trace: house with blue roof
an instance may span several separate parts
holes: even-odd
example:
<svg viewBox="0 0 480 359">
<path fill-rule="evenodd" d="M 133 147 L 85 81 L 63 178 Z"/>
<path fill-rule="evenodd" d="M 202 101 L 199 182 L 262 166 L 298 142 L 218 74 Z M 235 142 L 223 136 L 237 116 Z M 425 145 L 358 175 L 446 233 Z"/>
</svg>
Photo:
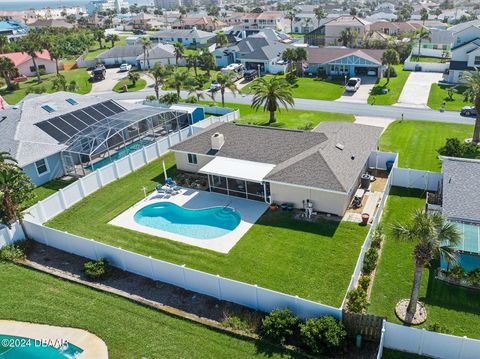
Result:
<svg viewBox="0 0 480 359">
<path fill-rule="evenodd" d="M 4 21 L 0 21 L 0 35 L 6 36 L 9 42 L 15 41 L 17 39 L 27 35 L 29 30 L 28 26 L 25 25 L 13 20 L 2 20 Z"/>
</svg>

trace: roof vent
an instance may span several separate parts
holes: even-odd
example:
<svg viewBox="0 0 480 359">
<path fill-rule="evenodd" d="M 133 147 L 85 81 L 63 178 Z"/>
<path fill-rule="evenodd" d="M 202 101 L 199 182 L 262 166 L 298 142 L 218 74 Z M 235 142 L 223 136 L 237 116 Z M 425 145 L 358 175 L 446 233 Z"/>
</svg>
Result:
<svg viewBox="0 0 480 359">
<path fill-rule="evenodd" d="M 222 146 L 223 146 L 225 141 L 224 139 L 224 135 L 220 133 L 217 132 L 213 134 L 211 138 L 211 148 L 214 150 L 220 150 Z"/>
<path fill-rule="evenodd" d="M 344 145 L 340 143 L 337 143 L 335 146 L 337 149 L 342 150 L 344 149 Z"/>
<path fill-rule="evenodd" d="M 355 160 L 355 156 L 353 153 L 351 156 L 351 160 Z"/>
</svg>

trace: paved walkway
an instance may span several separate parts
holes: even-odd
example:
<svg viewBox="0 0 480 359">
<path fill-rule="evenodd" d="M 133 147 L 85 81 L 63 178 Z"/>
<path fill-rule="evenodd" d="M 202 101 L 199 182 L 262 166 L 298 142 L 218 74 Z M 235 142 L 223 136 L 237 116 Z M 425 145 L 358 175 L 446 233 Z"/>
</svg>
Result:
<svg viewBox="0 0 480 359">
<path fill-rule="evenodd" d="M 355 123 L 366 125 L 375 126 L 383 128 L 385 130 L 394 120 L 395 119 L 387 118 L 374 117 L 362 116 L 355 116 Z"/>
<path fill-rule="evenodd" d="M 441 80 L 443 75 L 441 73 L 421 72 L 412 72 L 408 78 L 396 106 L 404 106 L 422 108 L 428 108 L 427 104 L 430 91 L 431 85 Z"/>
</svg>

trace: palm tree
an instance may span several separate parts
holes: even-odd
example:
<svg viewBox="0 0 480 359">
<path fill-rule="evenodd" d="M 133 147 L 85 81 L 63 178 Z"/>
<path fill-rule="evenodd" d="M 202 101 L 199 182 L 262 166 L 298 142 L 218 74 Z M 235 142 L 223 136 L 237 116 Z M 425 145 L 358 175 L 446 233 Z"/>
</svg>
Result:
<svg viewBox="0 0 480 359">
<path fill-rule="evenodd" d="M 264 77 L 263 77 L 256 80 L 252 86 L 253 99 L 251 107 L 257 111 L 260 106 L 264 106 L 264 111 L 269 111 L 270 115 L 269 124 L 276 123 L 275 112 L 280 109 L 281 104 L 284 108 L 288 108 L 288 105 L 292 106 L 294 105 L 294 101 L 291 88 L 285 79 L 277 77 L 272 77 L 268 80 Z"/>
<path fill-rule="evenodd" d="M 56 72 L 58 76 L 59 73 L 59 67 L 58 62 L 60 58 L 62 58 L 65 54 L 65 52 L 63 48 L 57 44 L 55 43 L 50 43 L 49 47 L 48 48 L 49 53 L 52 60 L 55 60 L 56 68 Z"/>
<path fill-rule="evenodd" d="M 479 68 L 475 67 L 474 71 L 469 71 L 463 72 L 461 77 L 462 85 L 466 86 L 469 97 L 473 100 L 476 111 L 476 118 L 472 142 L 477 145 L 480 141 L 480 72 Z"/>
<path fill-rule="evenodd" d="M 8 152 L 4 151 L 0 151 L 0 166 L 4 164 L 12 164 L 16 165 L 18 163 L 16 159 Z"/>
<path fill-rule="evenodd" d="M 290 33 L 293 33 L 293 23 L 297 15 L 300 11 L 299 9 L 295 8 L 290 8 L 287 12 L 285 16 L 286 18 L 290 20 Z"/>
<path fill-rule="evenodd" d="M 429 14 L 428 15 L 428 10 L 426 8 L 422 8 L 420 11 L 420 16 L 424 26 L 426 20 L 428 20 Z"/>
<path fill-rule="evenodd" d="M 239 93 L 239 89 L 235 83 L 235 79 L 233 73 L 230 72 L 224 73 L 219 72 L 217 76 L 217 81 L 220 86 L 220 90 L 222 105 L 222 107 L 226 107 L 224 105 L 224 100 L 225 90 L 228 89 L 232 92 L 234 96 L 238 93 Z"/>
<path fill-rule="evenodd" d="M 199 57 L 199 61 L 200 65 L 203 69 L 207 71 L 207 76 L 210 76 L 210 71 L 216 68 L 216 64 L 214 56 L 207 50 L 203 49 L 200 53 Z"/>
<path fill-rule="evenodd" d="M 455 262 L 456 258 L 453 249 L 460 240 L 461 236 L 453 223 L 447 221 L 445 217 L 439 212 L 428 214 L 421 210 L 416 210 L 413 214 L 411 222 L 405 225 L 399 224 L 395 224 L 392 228 L 392 234 L 394 238 L 406 240 L 415 244 L 413 252 L 413 257 L 415 262 L 414 279 L 409 303 L 404 321 L 407 323 L 411 323 L 415 315 L 423 272 L 424 267 L 430 263 L 435 258 L 441 256 L 449 263 Z"/>
<path fill-rule="evenodd" d="M 120 37 L 116 34 L 111 33 L 106 36 L 105 40 L 111 43 L 111 47 L 114 47 L 115 43 L 116 42 L 120 40 Z"/>
<path fill-rule="evenodd" d="M 146 57 L 147 53 L 147 51 L 150 47 L 151 46 L 151 42 L 149 38 L 147 37 L 143 37 L 140 42 L 142 46 L 143 52 L 144 64 L 144 68 L 150 69 L 150 65 L 149 61 Z"/>
<path fill-rule="evenodd" d="M 7 48 L 9 47 L 9 43 L 8 38 L 4 35 L 0 35 L 0 53 L 5 53 Z"/>
<path fill-rule="evenodd" d="M 148 73 L 150 77 L 154 80 L 154 89 L 157 100 L 159 100 L 159 91 L 166 78 L 173 72 L 171 65 L 164 66 L 163 64 L 156 64 Z"/>
<path fill-rule="evenodd" d="M 99 48 L 103 48 L 103 45 L 102 40 L 105 39 L 105 32 L 103 29 L 97 28 L 93 32 L 95 40 L 98 41 L 99 45 Z"/>
<path fill-rule="evenodd" d="M 421 53 L 421 46 L 422 40 L 429 40 L 431 39 L 431 35 L 430 30 L 424 27 L 421 27 L 416 33 L 416 37 L 418 40 L 418 52 L 417 56 L 420 57 Z"/>
<path fill-rule="evenodd" d="M 178 42 L 173 45 L 174 49 L 174 52 L 176 64 L 177 68 L 178 66 L 179 59 L 183 58 L 185 50 L 185 48 L 183 44 L 179 42 Z"/>
<path fill-rule="evenodd" d="M 14 64 L 9 58 L 5 57 L 0 57 L 0 72 L 1 76 L 5 79 L 6 84 L 9 89 L 12 87 L 11 80 L 11 76 L 15 73 L 16 69 L 15 65 Z"/>
<path fill-rule="evenodd" d="M 351 32 L 349 28 L 341 31 L 339 40 L 342 44 L 344 46 L 348 46 L 348 44 L 352 42 L 353 37 Z"/>
<path fill-rule="evenodd" d="M 400 61 L 398 52 L 394 49 L 393 50 L 392 48 L 385 51 L 382 56 L 382 64 L 387 66 L 386 72 L 387 76 L 387 81 L 384 86 L 387 86 L 390 80 L 391 70 L 391 66 L 399 64 Z"/>
<path fill-rule="evenodd" d="M 319 6 L 320 7 L 318 7 L 314 9 L 314 13 L 317 19 L 317 26 L 320 26 L 320 23 L 322 19 L 326 18 L 326 14 L 323 8 Z"/>
<path fill-rule="evenodd" d="M 305 22 L 304 33 L 306 32 L 310 32 L 310 26 L 312 22 L 312 19 L 308 17 L 306 19 L 305 17 Z"/>
<path fill-rule="evenodd" d="M 128 78 L 131 82 L 133 86 L 134 87 L 135 87 L 138 80 L 140 80 L 140 75 L 139 73 L 134 71 L 130 71 L 128 75 Z"/>
<path fill-rule="evenodd" d="M 186 71 L 182 71 L 177 69 L 171 74 L 170 79 L 170 81 L 172 85 L 176 90 L 178 98 L 178 99 L 182 99 L 181 98 L 180 92 L 182 88 L 183 87 L 189 83 L 190 79 L 189 73 Z"/>
<path fill-rule="evenodd" d="M 303 61 L 306 61 L 307 59 L 307 52 L 305 48 L 300 48 L 300 47 L 295 49 L 295 56 L 294 60 L 296 61 L 296 66 L 297 76 L 303 76 Z"/>
<path fill-rule="evenodd" d="M 216 36 L 216 44 L 218 48 L 221 48 L 228 44 L 228 39 L 224 32 L 218 32 Z"/>
<path fill-rule="evenodd" d="M 288 63 L 288 70 L 289 72 L 293 72 L 294 66 L 296 59 L 296 52 L 294 48 L 286 48 L 282 54 L 282 60 Z"/>
<path fill-rule="evenodd" d="M 188 67 L 193 67 L 195 76 L 198 76 L 198 72 L 197 69 L 199 62 L 199 56 L 197 52 L 189 54 L 186 58 L 187 66 Z"/>
<path fill-rule="evenodd" d="M 40 36 L 37 34 L 30 34 L 22 39 L 20 42 L 20 46 L 21 52 L 26 53 L 31 56 L 32 60 L 36 73 L 38 83 L 42 82 L 39 71 L 38 66 L 36 62 L 37 54 L 43 50 L 42 42 Z"/>
</svg>

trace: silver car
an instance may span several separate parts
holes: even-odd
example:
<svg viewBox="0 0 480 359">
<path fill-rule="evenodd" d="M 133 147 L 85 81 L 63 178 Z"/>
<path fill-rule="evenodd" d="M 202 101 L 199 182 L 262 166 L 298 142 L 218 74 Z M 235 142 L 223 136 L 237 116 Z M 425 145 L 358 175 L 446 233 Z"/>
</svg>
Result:
<svg viewBox="0 0 480 359">
<path fill-rule="evenodd" d="M 354 78 L 350 78 L 345 86 L 345 90 L 348 92 L 356 92 L 359 88 L 361 83 L 361 79 L 360 78 L 352 77 Z"/>
</svg>

